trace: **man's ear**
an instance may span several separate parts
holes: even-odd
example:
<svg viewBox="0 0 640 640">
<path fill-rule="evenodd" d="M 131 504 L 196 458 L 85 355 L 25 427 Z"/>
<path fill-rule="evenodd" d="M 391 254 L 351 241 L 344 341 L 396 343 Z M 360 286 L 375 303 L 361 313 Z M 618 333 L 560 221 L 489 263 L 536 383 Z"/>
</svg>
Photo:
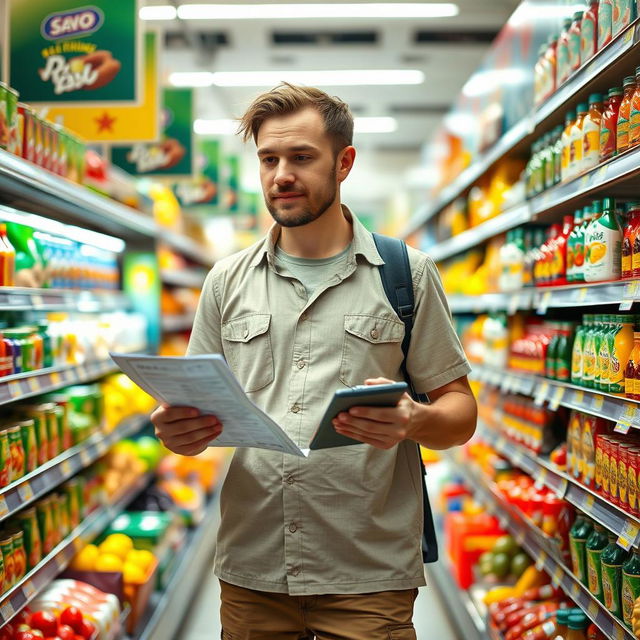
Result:
<svg viewBox="0 0 640 640">
<path fill-rule="evenodd" d="M 336 162 L 336 174 L 339 182 L 344 181 L 348 176 L 355 162 L 356 150 L 353 146 L 347 146 L 339 152 Z"/>
</svg>

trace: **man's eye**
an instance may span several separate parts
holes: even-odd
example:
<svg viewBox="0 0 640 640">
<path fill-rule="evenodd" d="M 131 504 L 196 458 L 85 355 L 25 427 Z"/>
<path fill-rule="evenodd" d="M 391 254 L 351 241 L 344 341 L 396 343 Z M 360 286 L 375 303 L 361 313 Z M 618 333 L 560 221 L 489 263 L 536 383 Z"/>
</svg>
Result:
<svg viewBox="0 0 640 640">
<path fill-rule="evenodd" d="M 276 159 L 273 157 L 265 157 L 262 159 L 262 163 L 266 165 L 271 165 L 275 164 Z"/>
<path fill-rule="evenodd" d="M 296 157 L 296 161 L 301 162 L 303 162 L 311 159 L 311 157 L 307 155 L 297 155 Z"/>
</svg>

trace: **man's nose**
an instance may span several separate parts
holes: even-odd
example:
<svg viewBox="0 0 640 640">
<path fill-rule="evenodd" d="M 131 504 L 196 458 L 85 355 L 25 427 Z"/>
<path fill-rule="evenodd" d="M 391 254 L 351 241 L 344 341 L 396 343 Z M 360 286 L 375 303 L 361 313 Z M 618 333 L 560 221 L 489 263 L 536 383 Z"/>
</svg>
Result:
<svg viewBox="0 0 640 640">
<path fill-rule="evenodd" d="M 275 179 L 275 183 L 279 185 L 286 185 L 295 182 L 295 177 L 284 163 L 278 166 L 276 173 Z"/>
</svg>

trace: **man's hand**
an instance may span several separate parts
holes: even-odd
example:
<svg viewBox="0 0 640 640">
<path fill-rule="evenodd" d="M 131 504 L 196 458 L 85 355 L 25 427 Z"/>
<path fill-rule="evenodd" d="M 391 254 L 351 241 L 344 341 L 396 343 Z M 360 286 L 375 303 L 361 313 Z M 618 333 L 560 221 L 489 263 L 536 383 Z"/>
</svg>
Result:
<svg viewBox="0 0 640 640">
<path fill-rule="evenodd" d="M 353 407 L 347 412 L 341 412 L 333 421 L 334 427 L 338 433 L 382 449 L 389 449 L 406 439 L 411 438 L 410 427 L 416 404 L 407 392 L 405 393 L 395 407 L 383 407 L 361 406 Z M 365 385 L 375 385 L 392 383 L 395 381 L 384 378 L 366 379 Z"/>
<path fill-rule="evenodd" d="M 156 436 L 161 440 L 166 447 L 175 453 L 186 456 L 194 456 L 205 450 L 208 444 L 222 433 L 223 426 L 214 415 L 201 415 L 197 409 L 188 407 L 173 407 L 163 404 L 152 413 L 150 418 L 155 427 Z"/>
</svg>

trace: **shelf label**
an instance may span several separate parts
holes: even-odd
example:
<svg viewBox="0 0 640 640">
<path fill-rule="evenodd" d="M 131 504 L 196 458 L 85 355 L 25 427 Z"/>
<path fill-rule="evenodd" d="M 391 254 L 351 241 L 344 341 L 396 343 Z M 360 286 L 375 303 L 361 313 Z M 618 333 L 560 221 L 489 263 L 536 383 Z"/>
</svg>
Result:
<svg viewBox="0 0 640 640">
<path fill-rule="evenodd" d="M 509 452 L 509 457 L 511 458 L 512 462 L 515 466 L 521 467 L 524 461 L 524 456 L 522 452 L 517 449 L 513 450 L 515 451 Z"/>
<path fill-rule="evenodd" d="M 34 496 L 33 490 L 29 482 L 25 482 L 18 487 L 18 492 L 20 499 L 24 502 L 31 500 Z"/>
<path fill-rule="evenodd" d="M 52 372 L 49 376 L 52 385 L 56 385 L 60 383 L 62 379 L 60 373 L 58 372 Z"/>
<path fill-rule="evenodd" d="M 23 395 L 19 381 L 15 380 L 16 381 L 10 381 L 8 384 L 9 391 L 12 399 L 18 398 Z"/>
<path fill-rule="evenodd" d="M 555 491 L 556 496 L 560 499 L 563 499 L 566 494 L 568 487 L 569 481 L 565 478 L 559 478 L 559 484 L 556 486 Z"/>
<path fill-rule="evenodd" d="M 67 477 L 71 475 L 72 475 L 73 471 L 71 463 L 68 459 L 66 459 L 60 464 L 60 468 L 63 475 Z"/>
<path fill-rule="evenodd" d="M 92 457 L 87 449 L 82 449 L 80 452 L 80 459 L 83 466 L 84 467 L 86 467 L 90 465 L 92 461 Z"/>
<path fill-rule="evenodd" d="M 9 508 L 7 504 L 6 499 L 4 495 L 0 495 L 0 518 L 6 516 L 9 512 Z"/>
<path fill-rule="evenodd" d="M 22 585 L 22 590 L 24 595 L 27 600 L 31 600 L 37 593 L 37 591 L 33 584 L 32 580 L 28 580 Z"/>
<path fill-rule="evenodd" d="M 584 302 L 587 298 L 588 297 L 589 289 L 588 287 L 581 287 L 577 292 L 577 302 L 580 303 Z"/>
<path fill-rule="evenodd" d="M 549 407 L 552 411 L 556 411 L 560 405 L 561 402 L 564 397 L 565 391 L 566 389 L 563 387 L 556 387 L 555 391 L 549 403 Z"/>
<path fill-rule="evenodd" d="M 538 477 L 536 478 L 534 486 L 539 490 L 544 486 L 546 482 L 548 477 L 548 473 L 549 473 L 547 469 L 543 467 L 540 470 Z"/>
<path fill-rule="evenodd" d="M 613 628 L 613 634 L 614 640 L 623 640 L 627 637 L 627 633 L 626 632 L 622 627 L 617 624 L 615 624 Z"/>
<path fill-rule="evenodd" d="M 571 596 L 575 599 L 581 594 L 581 590 L 579 585 L 576 581 L 572 581 L 570 591 L 571 589 Z"/>
<path fill-rule="evenodd" d="M 575 404 L 581 405 L 585 403 L 584 402 L 585 395 L 584 391 L 574 391 L 573 398 L 574 405 Z"/>
<path fill-rule="evenodd" d="M 66 564 L 63 553 L 59 553 L 59 554 L 55 556 L 55 561 L 56 567 L 59 572 L 63 571 L 66 567 Z"/>
<path fill-rule="evenodd" d="M 600 610 L 600 606 L 598 602 L 594 600 L 591 600 L 588 605 L 587 608 L 587 612 L 592 619 L 596 618 L 598 613 Z"/>
<path fill-rule="evenodd" d="M 15 615 L 15 611 L 10 601 L 5 601 L 0 607 L 0 613 L 4 621 L 8 620 Z"/>
<path fill-rule="evenodd" d="M 547 398 L 548 391 L 550 387 L 549 382 L 545 381 L 540 385 L 537 391 L 535 396 L 534 403 L 536 406 L 541 407 L 544 403 Z"/>
<path fill-rule="evenodd" d="M 624 300 L 635 300 L 640 293 L 640 281 L 632 281 L 634 282 L 627 283 L 624 288 L 623 297 Z"/>
<path fill-rule="evenodd" d="M 614 432 L 618 433 L 627 434 L 632 426 L 628 422 L 619 421 L 614 428 Z"/>
<path fill-rule="evenodd" d="M 96 444 L 96 449 L 99 456 L 100 456 L 104 455 L 107 451 L 109 447 L 108 443 L 106 441 L 102 440 Z"/>
<path fill-rule="evenodd" d="M 626 550 L 628 551 L 636 542 L 640 531 L 640 527 L 634 521 L 625 521 L 623 529 L 618 538 L 618 544 Z"/>
<path fill-rule="evenodd" d="M 40 381 L 38 377 L 32 377 L 28 379 L 28 385 L 30 389 L 33 393 L 38 393 L 42 390 L 41 389 Z"/>
<path fill-rule="evenodd" d="M 593 507 L 595 503 L 595 498 L 592 494 L 588 493 L 586 493 L 585 495 L 584 493 L 583 507 L 588 511 L 590 511 Z"/>
<path fill-rule="evenodd" d="M 602 395 L 597 394 L 593 396 L 592 405 L 592 409 L 598 411 L 599 411 L 603 408 L 605 399 Z"/>
<path fill-rule="evenodd" d="M 558 565 L 555 569 L 552 575 L 552 581 L 555 587 L 559 586 L 561 582 L 564 575 L 564 572 L 562 568 Z"/>
<path fill-rule="evenodd" d="M 628 311 L 632 309 L 634 302 L 634 300 L 624 300 L 620 303 L 619 307 L 619 311 Z"/>
<path fill-rule="evenodd" d="M 510 297 L 508 305 L 508 310 L 507 308 L 508 315 L 514 315 L 517 311 L 520 305 L 520 295 L 516 294 Z"/>
<path fill-rule="evenodd" d="M 535 565 L 539 572 L 540 571 L 544 568 L 547 561 L 548 557 L 545 551 L 541 551 L 537 559 Z"/>
<path fill-rule="evenodd" d="M 502 379 L 500 386 L 502 393 L 508 393 L 512 388 L 512 380 L 511 376 L 505 375 Z"/>
<path fill-rule="evenodd" d="M 617 421 L 632 424 L 637 423 L 637 405 L 631 404 L 625 404 L 621 413 Z"/>
<path fill-rule="evenodd" d="M 538 304 L 537 309 L 537 313 L 540 315 L 544 315 L 548 308 L 551 301 L 552 295 L 552 291 L 546 291 L 542 296 Z"/>
</svg>

